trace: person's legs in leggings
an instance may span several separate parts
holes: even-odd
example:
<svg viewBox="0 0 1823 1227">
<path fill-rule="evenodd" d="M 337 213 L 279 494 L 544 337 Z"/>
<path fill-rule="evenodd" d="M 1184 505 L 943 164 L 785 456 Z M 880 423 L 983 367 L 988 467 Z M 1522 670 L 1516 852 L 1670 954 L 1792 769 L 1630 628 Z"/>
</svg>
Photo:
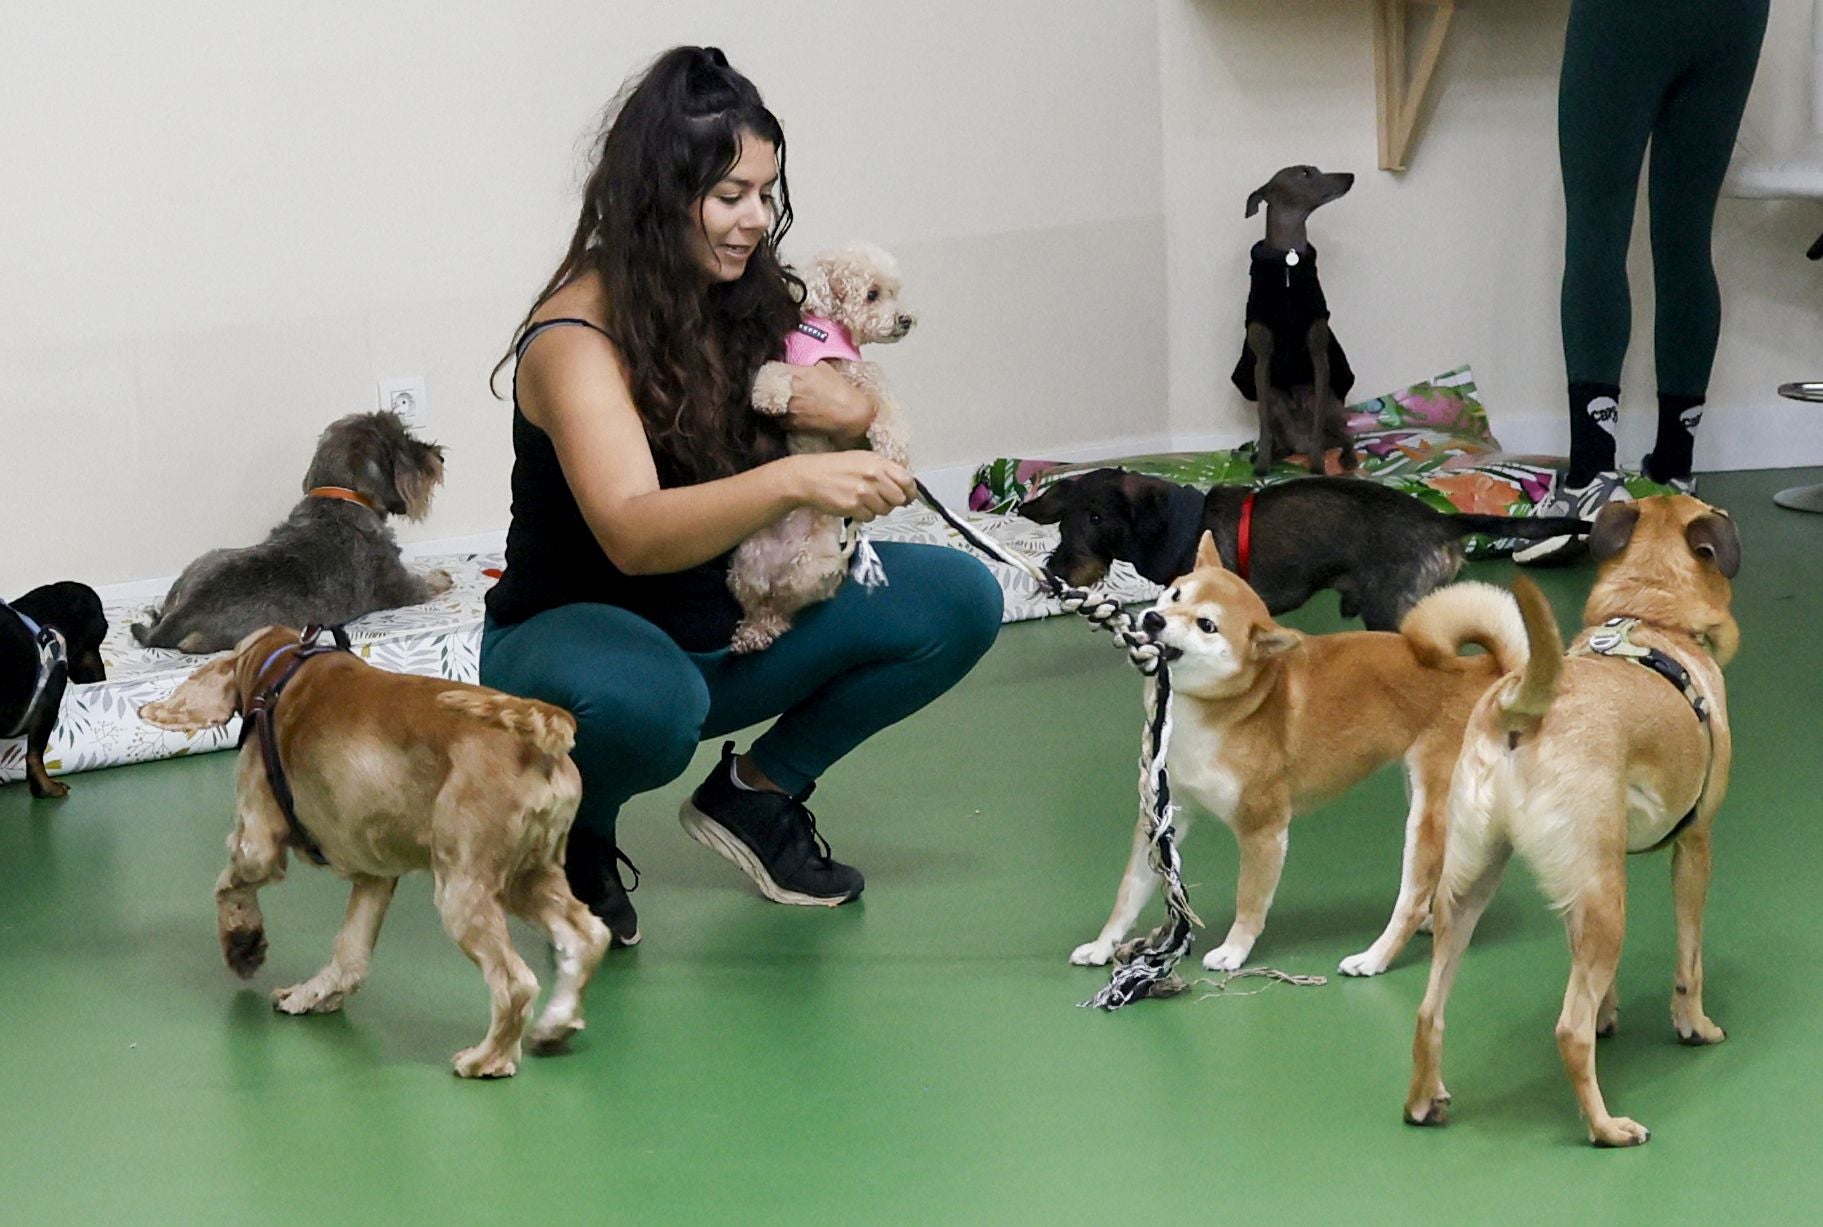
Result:
<svg viewBox="0 0 1823 1227">
<path fill-rule="evenodd" d="M 755 741 L 749 754 L 766 776 L 787 792 L 801 792 L 841 757 L 882 729 L 904 719 L 952 687 L 992 645 L 1001 623 L 1004 596 L 988 569 L 973 557 L 945 547 L 887 542 L 876 545 L 890 583 L 877 590 L 846 582 L 833 599 L 802 611 L 792 629 L 762 654 L 723 657 L 705 669 L 713 697 L 703 736 L 714 737 L 784 711 L 772 728 Z"/>
<path fill-rule="evenodd" d="M 1653 130 L 1648 188 L 1656 296 L 1655 341 L 1659 410 L 1656 441 L 1644 464 L 1647 476 L 1657 482 L 1686 481 L 1691 477 L 1694 436 L 1710 376 L 1719 333 L 1721 303 L 1711 253 L 1714 214 L 1757 65 L 1768 15 L 1768 0 L 1712 0 L 1690 34 L 1702 48 L 1697 62 L 1673 84 Z"/>
<path fill-rule="evenodd" d="M 955 684 L 991 645 L 1000 624 L 1003 598 L 988 569 L 972 558 L 944 547 L 886 543 L 877 546 L 890 583 L 877 590 L 846 583 L 834 598 L 800 613 L 793 628 L 762 653 L 739 657 L 724 653 L 699 656 L 713 699 L 704 734 L 712 737 L 784 712 L 741 761 L 726 746 L 722 759 L 679 812 L 691 836 L 743 869 L 768 898 L 784 903 L 832 906 L 857 898 L 865 885 L 860 871 L 835 861 L 803 802 L 824 770 L 867 738 L 915 711 Z"/>
<path fill-rule="evenodd" d="M 709 708 L 708 689 L 695 662 L 655 625 L 623 609 L 600 604 L 571 604 L 547 611 L 516 625 L 501 627 L 489 620 L 484 629 L 480 660 L 480 682 L 508 693 L 548 701 L 573 713 L 578 725 L 573 757 L 581 774 L 583 792 L 566 860 L 573 890 L 600 915 L 611 903 L 620 914 L 602 916 L 623 942 L 637 940 L 637 927 L 616 876 L 616 819 L 621 805 L 632 796 L 672 781 L 688 767 Z"/>
<path fill-rule="evenodd" d="M 1565 262 L 1560 304 L 1562 336 L 1569 387 L 1570 467 L 1562 484 L 1573 489 L 1588 486 L 1598 474 L 1617 469 L 1615 443 L 1621 371 L 1631 331 L 1631 301 L 1626 265 L 1640 171 L 1663 94 L 1677 69 L 1667 59 L 1662 16 L 1641 0 L 1574 0 L 1568 28 L 1559 91 L 1559 147 L 1566 208 Z"/>
</svg>

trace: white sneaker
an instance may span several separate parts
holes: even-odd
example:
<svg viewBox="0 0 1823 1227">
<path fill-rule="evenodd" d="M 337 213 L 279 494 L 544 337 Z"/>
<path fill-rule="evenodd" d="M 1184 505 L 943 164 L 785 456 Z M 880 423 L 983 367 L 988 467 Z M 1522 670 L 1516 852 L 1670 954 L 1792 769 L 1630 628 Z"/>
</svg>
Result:
<svg viewBox="0 0 1823 1227">
<path fill-rule="evenodd" d="M 1586 486 L 1567 487 L 1559 475 L 1550 495 L 1538 505 L 1536 514 L 1540 516 L 1572 516 L 1591 521 L 1601 508 L 1612 502 L 1631 501 L 1632 496 L 1625 486 L 1626 475 L 1618 471 L 1599 472 Z M 1515 563 L 1526 566 L 1562 565 L 1580 558 L 1586 550 L 1586 536 L 1564 535 L 1529 543 L 1513 553 Z"/>
</svg>

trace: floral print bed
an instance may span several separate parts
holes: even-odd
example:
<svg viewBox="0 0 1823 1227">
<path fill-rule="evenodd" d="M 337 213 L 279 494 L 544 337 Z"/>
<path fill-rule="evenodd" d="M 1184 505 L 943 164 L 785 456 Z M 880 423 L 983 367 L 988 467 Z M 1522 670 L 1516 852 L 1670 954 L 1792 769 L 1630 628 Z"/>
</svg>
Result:
<svg viewBox="0 0 1823 1227">
<path fill-rule="evenodd" d="M 1491 431 L 1469 367 L 1463 367 L 1351 408 L 1350 421 L 1364 476 L 1405 491 L 1442 511 L 1529 516 L 1550 490 L 1554 457 L 1504 455 Z M 1083 465 L 1020 459 L 998 459 L 977 469 L 969 506 L 980 511 L 1008 511 L 1049 484 L 1087 470 L 1111 464 L 1202 488 L 1218 484 L 1269 484 L 1308 475 L 1304 465 L 1282 462 L 1262 479 L 1255 479 L 1252 443 L 1231 451 L 1147 455 Z M 1513 543 L 1474 537 L 1467 544 L 1471 558 L 1509 553 Z"/>
</svg>

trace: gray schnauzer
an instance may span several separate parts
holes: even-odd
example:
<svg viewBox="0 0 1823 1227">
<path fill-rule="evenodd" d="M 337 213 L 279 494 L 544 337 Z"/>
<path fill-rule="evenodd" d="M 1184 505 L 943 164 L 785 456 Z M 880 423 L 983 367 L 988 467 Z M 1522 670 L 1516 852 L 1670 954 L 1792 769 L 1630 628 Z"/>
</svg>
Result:
<svg viewBox="0 0 1823 1227">
<path fill-rule="evenodd" d="M 303 482 L 305 496 L 263 542 L 247 548 L 213 550 L 189 564 L 171 587 L 162 610 L 148 623 L 132 625 L 132 634 L 141 645 L 201 654 L 232 649 L 247 633 L 269 625 L 342 624 L 374 611 L 425 602 L 449 590 L 450 576 L 439 571 L 422 578 L 406 570 L 386 517 L 402 514 L 415 521 L 427 515 L 432 493 L 443 477 L 443 449 L 412 437 L 396 414 L 385 411 L 341 417 L 323 432 Z"/>
</svg>

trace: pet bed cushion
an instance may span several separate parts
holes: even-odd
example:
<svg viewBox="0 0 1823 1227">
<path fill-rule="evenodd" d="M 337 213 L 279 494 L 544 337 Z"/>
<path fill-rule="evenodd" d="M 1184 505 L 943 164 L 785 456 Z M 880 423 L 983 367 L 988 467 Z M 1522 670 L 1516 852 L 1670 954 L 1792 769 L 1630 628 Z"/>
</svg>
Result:
<svg viewBox="0 0 1823 1227">
<path fill-rule="evenodd" d="M 1503 455 L 1478 397 L 1471 370 L 1466 366 L 1350 408 L 1349 419 L 1364 476 L 1412 494 L 1441 511 L 1530 516 L 1551 488 L 1552 458 Z M 991 461 L 977 469 L 969 506 L 978 511 L 1008 512 L 1052 483 L 1097 468 L 1115 466 L 1206 489 L 1215 484 L 1248 485 L 1274 483 L 1309 475 L 1304 466 L 1281 461 L 1262 479 L 1256 479 L 1252 468 L 1253 443 L 1229 451 L 1156 454 L 1077 464 L 1008 458 Z M 1478 536 L 1468 538 L 1467 551 L 1472 558 L 1508 553 L 1515 543 Z"/>
<path fill-rule="evenodd" d="M 129 624 L 143 616 L 144 602 L 105 602 L 110 629 L 102 650 L 108 681 L 68 687 L 46 755 L 47 768 L 56 775 L 233 747 L 239 738 L 239 719 L 222 728 L 191 734 L 161 730 L 139 719 L 140 706 L 164 698 L 209 657 L 139 646 L 130 635 Z M 420 558 L 411 564 L 420 569 L 442 568 L 452 576 L 452 588 L 435 602 L 368 615 L 348 627 L 355 650 L 377 666 L 404 672 L 476 682 L 484 597 L 504 563 L 498 552 Z M 1057 529 L 1012 516 L 963 512 L 972 527 L 1041 562 L 1058 543 Z M 913 505 L 871 524 L 867 532 L 877 540 L 922 542 L 966 549 L 933 512 Z M 1005 621 L 1016 621 L 1060 612 L 1026 575 L 1003 564 L 988 562 L 1005 592 Z M 1120 563 L 1105 586 L 1125 602 L 1152 598 L 1157 590 Z M 24 738 L 0 741 L 0 784 L 24 779 Z"/>
<path fill-rule="evenodd" d="M 144 602 L 104 602 L 110 629 L 101 651 L 108 679 L 99 683 L 68 686 L 45 757 L 48 770 L 55 775 L 233 747 L 239 735 L 239 719 L 222 728 L 190 734 L 167 731 L 143 722 L 137 712 L 143 704 L 164 698 L 209 657 L 142 647 L 132 639 L 129 626 L 144 615 Z M 503 562 L 496 552 L 417 559 L 412 566 L 425 570 L 441 567 L 453 577 L 450 590 L 434 602 L 369 615 L 349 625 L 354 650 L 376 665 L 397 671 L 476 681 L 483 596 Z M 0 783 L 23 779 L 25 740 L 0 740 Z"/>
</svg>

